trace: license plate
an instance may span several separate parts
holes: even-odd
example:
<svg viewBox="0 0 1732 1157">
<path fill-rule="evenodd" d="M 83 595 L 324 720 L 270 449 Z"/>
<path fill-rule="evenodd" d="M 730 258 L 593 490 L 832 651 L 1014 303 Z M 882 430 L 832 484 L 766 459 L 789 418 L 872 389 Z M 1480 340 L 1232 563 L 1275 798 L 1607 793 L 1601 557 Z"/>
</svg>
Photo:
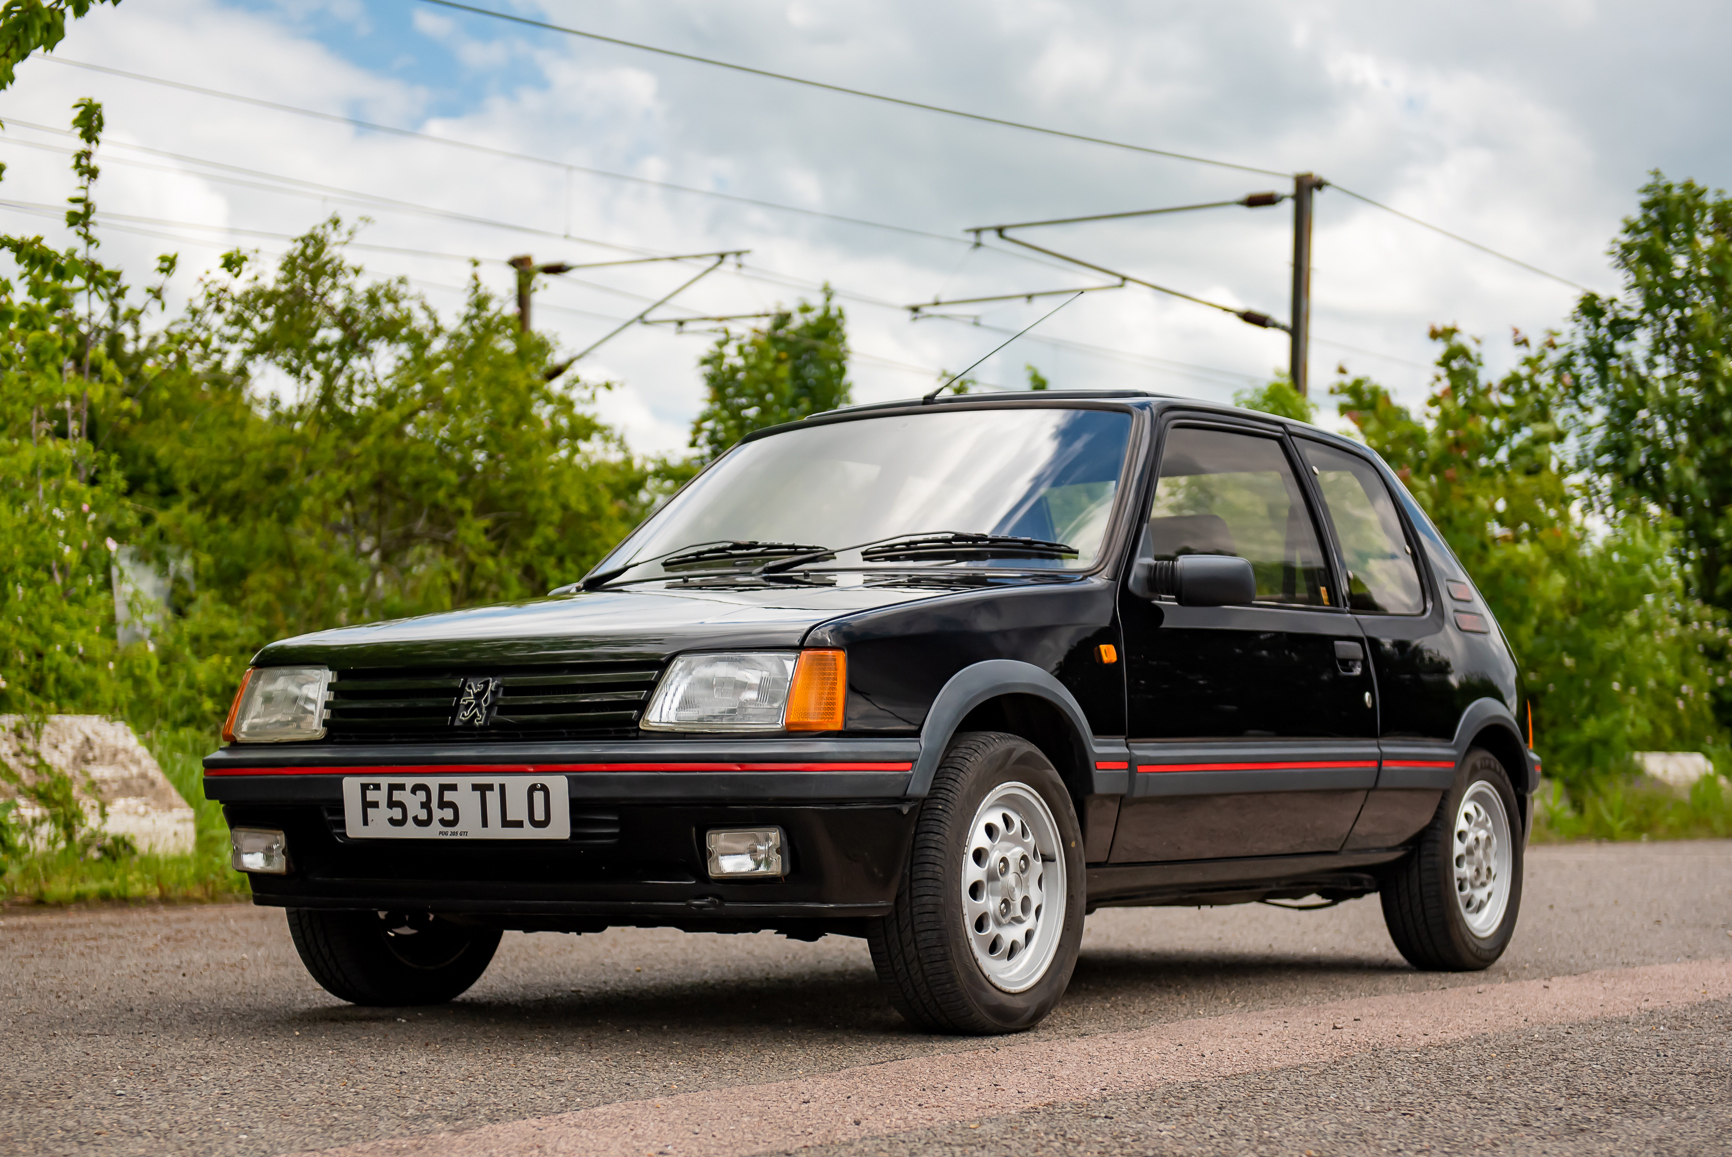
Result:
<svg viewBox="0 0 1732 1157">
<path fill-rule="evenodd" d="M 411 839 L 566 840 L 570 836 L 569 802 L 566 777 L 515 774 L 486 777 L 472 775 L 439 777 L 344 777 L 343 790 L 346 835 L 360 839 Z"/>
</svg>

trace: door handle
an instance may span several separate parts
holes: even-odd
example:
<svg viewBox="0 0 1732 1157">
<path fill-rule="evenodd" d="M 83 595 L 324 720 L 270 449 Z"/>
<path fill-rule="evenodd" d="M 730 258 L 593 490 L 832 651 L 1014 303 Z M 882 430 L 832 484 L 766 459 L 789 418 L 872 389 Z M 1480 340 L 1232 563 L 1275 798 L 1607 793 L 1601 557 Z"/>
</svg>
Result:
<svg viewBox="0 0 1732 1157">
<path fill-rule="evenodd" d="M 1338 640 L 1333 643 L 1335 657 L 1339 670 L 1345 675 L 1356 676 L 1362 674 L 1364 661 L 1364 648 L 1359 642 Z"/>
</svg>

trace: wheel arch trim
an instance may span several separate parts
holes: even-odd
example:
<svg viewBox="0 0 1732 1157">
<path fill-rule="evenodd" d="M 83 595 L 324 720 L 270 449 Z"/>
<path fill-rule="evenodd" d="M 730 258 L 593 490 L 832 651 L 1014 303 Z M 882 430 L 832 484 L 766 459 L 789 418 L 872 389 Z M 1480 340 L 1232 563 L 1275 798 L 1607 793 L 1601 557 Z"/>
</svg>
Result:
<svg viewBox="0 0 1732 1157">
<path fill-rule="evenodd" d="M 921 746 L 907 789 L 907 798 L 923 798 L 929 793 L 936 771 L 960 723 L 976 708 L 998 697 L 1022 695 L 1044 700 L 1058 710 L 1068 726 L 1077 762 L 1083 773 L 1085 794 L 1123 795 L 1129 787 L 1131 757 L 1123 737 L 1095 737 L 1086 716 L 1073 694 L 1049 672 L 1021 660 L 998 659 L 978 661 L 956 672 L 943 686 L 927 713 L 920 735 Z"/>
</svg>

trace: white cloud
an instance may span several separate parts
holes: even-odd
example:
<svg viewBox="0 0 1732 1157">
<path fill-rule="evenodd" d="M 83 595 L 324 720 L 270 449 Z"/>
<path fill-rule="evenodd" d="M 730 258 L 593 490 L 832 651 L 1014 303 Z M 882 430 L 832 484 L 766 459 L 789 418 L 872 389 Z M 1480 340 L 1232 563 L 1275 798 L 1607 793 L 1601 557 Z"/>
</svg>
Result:
<svg viewBox="0 0 1732 1157">
<path fill-rule="evenodd" d="M 32 60 L 6 95 L 7 118 L 63 125 L 75 95 L 97 94 L 110 112 L 99 206 L 139 216 L 294 234 L 333 212 L 364 212 L 330 195 L 293 194 L 216 180 L 214 171 L 155 158 L 172 172 L 123 164 L 125 141 L 543 231 L 519 232 L 374 205 L 366 242 L 484 258 L 487 283 L 508 290 L 510 254 L 590 262 L 624 254 L 562 235 L 666 253 L 751 248 L 745 272 L 717 271 L 678 299 L 696 312 L 736 314 L 792 303 L 828 279 L 848 310 L 860 399 L 917 394 L 1003 340 L 1000 332 L 942 320 L 913 323 L 897 304 L 1095 283 L 1097 278 L 962 244 L 966 225 L 1232 198 L 1281 184 L 1277 178 L 1197 166 L 893 107 L 587 42 L 381 1 L 237 8 L 214 0 L 163 0 L 98 12 L 74 26 L 61 55 L 638 176 L 907 226 L 955 240 L 922 238 L 735 204 L 369 132 Z M 1217 5 L 889 0 L 866 10 L 797 0 L 604 6 L 543 0 L 548 18 L 629 39 L 985 113 L 1283 170 L 1304 169 L 1588 285 L 1612 286 L 1603 251 L 1650 167 L 1728 184 L 1727 78 L 1717 59 L 1732 13 L 1704 3 L 1667 9 L 1571 0 L 1517 7 L 1472 0 L 1442 12 L 1345 0 Z M 1486 337 L 1494 363 L 1510 324 L 1533 332 L 1564 320 L 1571 291 L 1327 190 L 1318 198 L 1313 375 L 1326 381 L 1339 359 L 1418 399 L 1427 378 L 1427 325 L 1452 321 Z M 1059 385 L 1136 386 L 1222 398 L 1285 362 L 1285 336 L 1136 288 L 1088 295 L 976 371 L 985 380 L 1019 385 L 1031 360 Z M 1285 313 L 1291 240 L 1286 206 L 1068 227 L 1028 235 L 1041 244 L 1225 303 Z M 583 375 L 620 382 L 598 405 L 642 450 L 679 449 L 701 398 L 695 362 L 709 339 L 639 325 L 580 363 Z M 537 323 L 576 351 L 692 275 L 692 267 L 649 264 L 555 278 L 539 293 Z M 63 157 L 0 144 L 5 198 L 57 205 L 70 189 Z M 359 251 L 380 275 L 408 274 L 440 307 L 455 307 L 466 270 L 460 260 Z M 186 244 L 178 292 L 237 240 L 273 251 L 280 243 L 207 233 Z M 986 326 L 1014 332 L 1059 299 L 959 307 Z M 112 231 L 103 249 L 143 278 L 155 253 L 177 243 Z M 51 231 L 43 217 L 7 219 Z"/>
</svg>

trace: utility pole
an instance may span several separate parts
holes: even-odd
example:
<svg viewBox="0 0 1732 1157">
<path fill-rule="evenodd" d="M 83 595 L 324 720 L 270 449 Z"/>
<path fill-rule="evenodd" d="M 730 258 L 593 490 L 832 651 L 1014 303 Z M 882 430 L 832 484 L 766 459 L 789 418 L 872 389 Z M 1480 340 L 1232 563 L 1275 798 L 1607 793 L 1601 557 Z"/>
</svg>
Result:
<svg viewBox="0 0 1732 1157">
<path fill-rule="evenodd" d="M 1294 177 L 1294 238 L 1290 371 L 1293 386 L 1301 397 L 1308 397 L 1308 334 L 1310 303 L 1311 248 L 1314 192 L 1328 183 L 1310 173 L 1301 173 Z"/>
<path fill-rule="evenodd" d="M 556 262 L 537 265 L 531 256 L 526 254 L 509 259 L 508 264 L 516 270 L 516 279 L 518 315 L 520 332 L 528 332 L 531 327 L 531 300 L 534 277 L 539 274 L 560 274 L 571 271 L 572 265 Z"/>
</svg>

